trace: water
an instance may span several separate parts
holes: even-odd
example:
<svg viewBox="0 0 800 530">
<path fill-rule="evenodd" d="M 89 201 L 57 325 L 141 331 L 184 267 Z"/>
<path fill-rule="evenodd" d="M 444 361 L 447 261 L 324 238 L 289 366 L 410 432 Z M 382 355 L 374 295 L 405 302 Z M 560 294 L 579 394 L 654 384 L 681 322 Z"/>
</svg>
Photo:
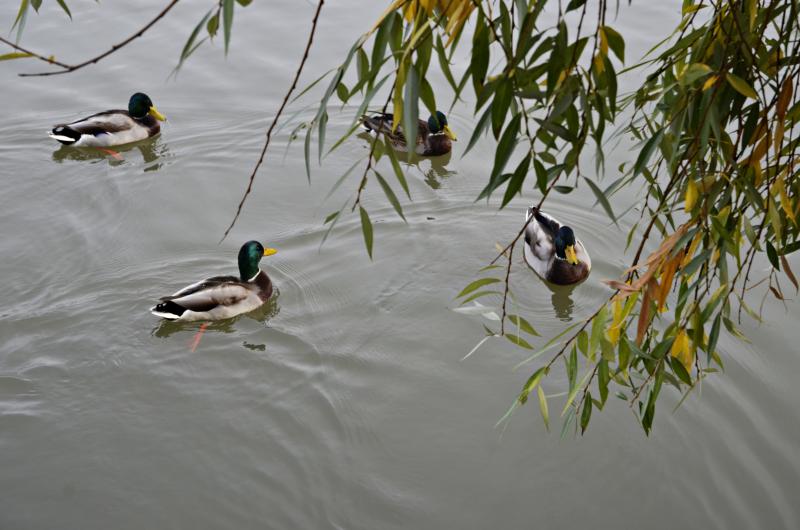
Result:
<svg viewBox="0 0 800 530">
<path fill-rule="evenodd" d="M 301 54 L 314 5 L 284 0 L 240 11 L 227 61 L 219 43 L 201 48 L 175 80 L 166 80 L 195 21 L 196 7 L 183 2 L 146 36 L 106 61 L 70 75 L 25 80 L 14 73 L 41 69 L 35 62 L 6 62 L 0 68 L 4 109 L 0 132 L 3 306 L 0 315 L 0 529 L 281 528 L 573 528 L 600 523 L 600 527 L 797 528 L 800 523 L 795 497 L 800 475 L 798 403 L 797 305 L 767 304 L 765 324 L 743 323 L 752 345 L 721 338 L 727 372 L 707 380 L 676 414 L 669 412 L 679 397 L 666 393 L 659 408 L 653 434 L 646 439 L 625 403 L 612 401 L 582 439 L 562 439 L 544 429 L 534 405 L 519 410 L 504 433 L 494 428 L 531 371 L 512 369 L 526 354 L 503 341 L 490 342 L 466 361 L 458 361 L 482 336 L 480 317 L 452 313 L 453 297 L 493 255 L 493 241 L 504 241 L 515 231 L 535 193 L 528 189 L 505 210 L 473 201 L 485 182 L 495 145 L 487 139 L 461 159 L 471 127 L 470 107 L 456 107 L 449 120 L 462 139 L 447 162 L 422 161 L 407 172 L 414 202 L 403 201 L 408 224 L 397 217 L 373 182 L 363 199 L 376 226 L 375 261 L 367 259 L 357 216 L 347 216 L 320 250 L 321 220 L 356 189 L 356 176 L 326 202 L 329 187 L 368 147 L 356 137 L 313 169 L 311 187 L 306 181 L 301 141 L 287 151 L 288 127 L 279 133 L 239 223 L 225 243 L 217 244 L 243 190 L 271 115 L 277 109 Z M 550 292 L 520 261 L 513 273 L 519 304 L 545 338 L 592 312 L 609 293 L 599 280 L 617 276 L 630 258 L 623 253 L 627 224 L 614 228 L 583 188 L 577 193 L 548 199 L 548 210 L 573 227 L 592 253 L 594 270 L 590 280 L 567 296 Z M 280 250 L 264 263 L 280 292 L 275 302 L 253 315 L 209 326 L 195 352 L 190 345 L 200 325 L 161 324 L 146 311 L 156 298 L 204 276 L 233 273 L 239 244 L 254 237 Z M 55 123 L 124 104 L 135 89 L 147 92 L 170 120 L 158 140 L 123 152 L 123 160 L 84 157 L 57 147 L 43 135 Z M 29 20 L 23 43 L 37 50 L 56 50 L 59 60 L 76 61 L 131 33 L 160 9 L 160 1 L 146 0 L 134 11 L 122 4 L 74 4 L 71 24 L 51 2 Z M 326 3 L 304 82 L 338 63 L 355 38 L 382 11 L 382 3 L 347 1 Z M 629 58 L 645 49 L 673 7 L 635 3 L 613 24 L 627 37 Z M 348 126 L 346 113 L 331 116 L 329 143 Z M 611 169 L 630 157 L 622 148 L 607 164 Z M 548 394 L 563 390 L 558 376 L 544 384 Z M 15 5 L 0 7 L 0 20 L 12 20 Z"/>
</svg>

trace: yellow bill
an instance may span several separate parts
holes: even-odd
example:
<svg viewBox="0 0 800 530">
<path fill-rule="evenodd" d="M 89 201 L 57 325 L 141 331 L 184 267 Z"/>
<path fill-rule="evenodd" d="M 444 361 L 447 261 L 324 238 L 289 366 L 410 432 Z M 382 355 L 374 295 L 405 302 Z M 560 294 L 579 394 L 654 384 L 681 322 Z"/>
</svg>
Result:
<svg viewBox="0 0 800 530">
<path fill-rule="evenodd" d="M 457 138 L 454 132 L 450 129 L 449 125 L 445 125 L 443 129 L 444 133 L 448 136 L 447 137 L 454 141 L 457 141 Z"/>
<path fill-rule="evenodd" d="M 264 251 L 263 255 L 266 256 L 270 256 L 276 254 L 278 251 L 276 249 L 272 248 L 265 248 Z"/>
<path fill-rule="evenodd" d="M 573 265 L 578 265 L 579 261 L 576 255 L 575 249 L 573 245 L 568 245 L 565 249 L 566 260 Z"/>
<path fill-rule="evenodd" d="M 149 110 L 149 114 L 159 121 L 165 121 L 167 120 L 166 116 L 165 116 L 159 112 L 155 106 L 151 106 Z"/>
</svg>

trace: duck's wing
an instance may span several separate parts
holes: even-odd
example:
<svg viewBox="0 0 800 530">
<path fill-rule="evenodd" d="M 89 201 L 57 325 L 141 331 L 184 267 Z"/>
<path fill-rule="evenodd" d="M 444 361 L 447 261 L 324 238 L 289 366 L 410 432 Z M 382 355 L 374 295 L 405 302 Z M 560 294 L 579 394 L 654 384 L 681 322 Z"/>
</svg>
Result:
<svg viewBox="0 0 800 530">
<path fill-rule="evenodd" d="M 388 138 L 396 150 L 405 152 L 408 148 L 408 142 L 401 123 L 393 132 L 392 127 L 394 116 L 390 113 L 381 113 L 371 116 L 362 116 L 361 120 L 367 130 L 383 134 Z M 415 146 L 414 150 L 419 154 L 423 154 L 425 150 L 425 144 L 429 134 L 429 129 L 426 121 L 420 119 L 418 122 L 418 128 Z"/>
<path fill-rule="evenodd" d="M 160 317 L 175 320 L 215 320 L 227 318 L 255 309 L 263 303 L 251 285 L 241 282 L 236 276 L 210 278 L 189 286 L 168 297 L 162 298 L 160 303 L 150 309 L 153 314 Z"/>
<path fill-rule="evenodd" d="M 533 215 L 533 219 L 529 222 L 525 232 L 525 240 L 535 258 L 542 261 L 549 262 L 555 253 L 555 248 L 554 239 L 560 227 L 560 223 L 548 215 L 541 213 L 536 207 L 528 209 L 528 220 Z"/>
<path fill-rule="evenodd" d="M 64 144 L 84 146 L 102 146 L 117 145 L 141 140 L 150 136 L 153 128 L 138 122 L 131 117 L 126 110 L 109 110 L 92 115 L 70 123 L 58 125 L 52 129 L 49 136 Z"/>
<path fill-rule="evenodd" d="M 188 296 L 207 289 L 213 289 L 226 284 L 242 284 L 241 280 L 237 277 L 233 276 L 218 276 L 216 277 L 211 277 L 187 286 L 172 294 L 172 295 L 160 298 L 161 301 L 173 300 L 182 297 Z"/>
</svg>

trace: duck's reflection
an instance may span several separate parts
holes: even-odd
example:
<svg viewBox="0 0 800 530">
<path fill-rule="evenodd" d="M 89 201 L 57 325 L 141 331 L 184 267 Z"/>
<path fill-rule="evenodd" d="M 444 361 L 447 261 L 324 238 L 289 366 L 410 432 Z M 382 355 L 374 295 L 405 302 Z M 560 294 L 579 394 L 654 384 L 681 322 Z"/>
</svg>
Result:
<svg viewBox="0 0 800 530">
<path fill-rule="evenodd" d="M 52 160 L 61 163 L 65 161 L 86 161 L 97 162 L 106 161 L 112 166 L 118 166 L 134 160 L 136 151 L 138 151 L 143 161 L 144 171 L 156 171 L 162 167 L 164 160 L 170 156 L 170 152 L 166 143 L 161 140 L 160 135 L 138 142 L 124 145 L 105 148 L 93 147 L 74 147 L 63 145 L 52 153 Z"/>
<path fill-rule="evenodd" d="M 395 151 L 398 162 L 407 169 L 413 167 L 417 169 L 423 176 L 426 184 L 433 189 L 439 189 L 445 179 L 457 173 L 446 168 L 452 157 L 452 151 L 443 155 L 430 157 L 418 155 L 414 153 L 409 154 L 404 152 Z M 367 149 L 375 137 L 364 131 L 356 135 L 367 142 Z M 428 169 L 422 167 L 430 165 Z"/>
<path fill-rule="evenodd" d="M 200 321 L 190 322 L 163 320 L 152 330 L 151 335 L 160 338 L 167 338 L 179 332 L 206 333 L 233 333 L 237 331 L 235 325 L 238 320 L 244 318 L 252 319 L 262 323 L 278 315 L 280 311 L 278 300 L 280 293 L 276 287 L 272 296 L 266 303 L 251 312 L 228 319 L 212 322 L 204 322 Z M 267 345 L 244 343 L 248 349 L 263 351 Z"/>
<path fill-rule="evenodd" d="M 571 297 L 571 295 L 575 287 L 574 285 L 566 286 L 553 285 L 546 282 L 541 282 L 547 285 L 551 292 L 551 302 L 557 318 L 563 321 L 567 322 L 572 320 L 572 315 L 574 308 L 574 302 Z"/>
</svg>

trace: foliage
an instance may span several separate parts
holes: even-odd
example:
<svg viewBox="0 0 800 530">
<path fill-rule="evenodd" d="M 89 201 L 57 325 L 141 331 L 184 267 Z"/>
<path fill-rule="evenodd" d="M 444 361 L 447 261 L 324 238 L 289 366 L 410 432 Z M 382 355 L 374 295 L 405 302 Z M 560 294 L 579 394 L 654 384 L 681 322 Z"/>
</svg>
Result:
<svg viewBox="0 0 800 530">
<path fill-rule="evenodd" d="M 626 238 L 635 255 L 620 280 L 609 280 L 609 299 L 588 317 L 534 349 L 538 333 L 526 317 L 508 312 L 511 270 L 524 225 L 481 274 L 457 295 L 462 305 L 488 295 L 502 295 L 498 329 L 491 330 L 467 357 L 490 338 L 501 336 L 533 354 L 526 363 L 538 363 L 509 412 L 526 403 L 535 390 L 545 424 L 550 423 L 548 398 L 541 386 L 561 359 L 568 384 L 562 409 L 563 431 L 586 429 L 594 411 L 603 409 L 611 392 L 628 402 L 647 433 L 652 429 L 656 403 L 666 382 L 685 397 L 708 375 L 723 366 L 717 347 L 722 330 L 743 339 L 737 325 L 744 311 L 756 320 L 760 316 L 745 300 L 755 262 L 765 256 L 771 268 L 763 280 L 777 299 L 784 300 L 783 276 L 797 289 L 798 282 L 785 256 L 799 249 L 797 220 L 800 208 L 796 161 L 800 112 L 797 85 L 800 68 L 800 6 L 797 1 L 756 0 L 683 1 L 680 24 L 637 64 L 626 66 L 625 38 L 607 22 L 608 1 L 573 0 L 556 6 L 546 0 L 392 0 L 373 28 L 358 38 L 340 66 L 324 74 L 296 97 L 300 98 L 327 77 L 328 81 L 313 119 L 294 128 L 292 139 L 305 129 L 304 150 L 309 179 L 313 154 L 320 163 L 325 153 L 328 110 L 334 93 L 342 103 L 358 103 L 348 132 L 328 149 L 333 151 L 358 129 L 360 117 L 370 106 L 392 107 L 395 127 L 415 131 L 421 105 L 431 113 L 441 106 L 426 77 L 436 67 L 450 84 L 454 106 L 467 89 L 474 91 L 476 124 L 465 151 L 489 133 L 498 143 L 492 170 L 478 199 L 502 192 L 501 209 L 527 185 L 539 191 L 541 206 L 551 192 L 570 193 L 584 185 L 614 222 L 613 195 L 622 188 L 640 186 L 639 219 Z M 365 160 L 355 163 L 334 185 L 340 189 L 360 162 L 366 166 L 349 200 L 325 219 L 329 234 L 340 218 L 358 210 L 368 254 L 373 253 L 373 226 L 361 194 L 370 183 L 377 183 L 399 216 L 405 218 L 399 196 L 373 162 L 386 155 L 397 183 L 410 200 L 405 176 L 394 151 L 376 137 Z M 203 16 L 183 48 L 179 66 L 222 24 L 226 51 L 233 19 L 234 0 L 222 0 Z M 606 144 L 613 129 L 640 142 L 619 180 L 602 184 Z M 451 68 L 457 47 L 466 47 L 472 61 L 459 78 Z M 619 78 L 629 71 L 642 81 L 630 94 L 618 94 Z M 596 160 L 591 172 L 584 167 L 587 157 Z M 22 0 L 21 14 L 27 13 L 28 0 Z M 28 51 L 12 45 L 21 56 Z"/>
</svg>

